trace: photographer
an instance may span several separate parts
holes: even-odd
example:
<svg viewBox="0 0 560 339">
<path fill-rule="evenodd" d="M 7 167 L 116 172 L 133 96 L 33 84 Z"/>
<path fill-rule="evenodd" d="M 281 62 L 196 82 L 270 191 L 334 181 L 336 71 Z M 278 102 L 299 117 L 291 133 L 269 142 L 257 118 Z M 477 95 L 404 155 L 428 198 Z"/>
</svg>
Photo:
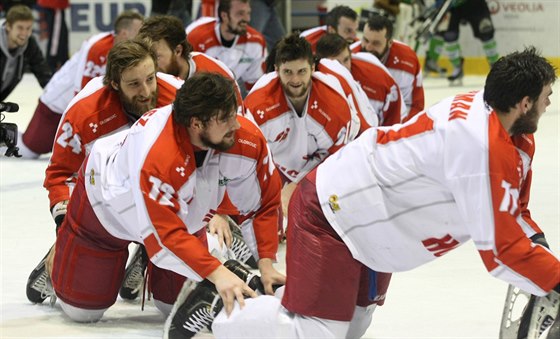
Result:
<svg viewBox="0 0 560 339">
<path fill-rule="evenodd" d="M 33 18 L 31 10 L 27 6 L 21 5 L 17 5 L 10 8 L 6 16 L 6 21 L 1 24 L 0 29 L 0 101 L 3 101 L 13 90 L 21 80 L 26 65 L 28 65 L 42 87 L 46 86 L 52 75 L 50 70 L 35 39 L 32 35 Z"/>
</svg>

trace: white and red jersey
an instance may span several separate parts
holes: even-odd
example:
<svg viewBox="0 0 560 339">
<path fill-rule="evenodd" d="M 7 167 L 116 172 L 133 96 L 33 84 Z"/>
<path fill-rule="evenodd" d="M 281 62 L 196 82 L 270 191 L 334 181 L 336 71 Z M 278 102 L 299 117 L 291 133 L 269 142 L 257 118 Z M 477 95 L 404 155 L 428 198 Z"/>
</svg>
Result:
<svg viewBox="0 0 560 339">
<path fill-rule="evenodd" d="M 315 71 L 312 76 L 311 89 L 301 115 L 298 115 L 284 93 L 277 72 L 271 72 L 260 78 L 246 98 L 244 104 L 247 114 L 251 116 L 262 131 L 271 149 L 277 167 L 287 180 L 297 182 L 327 157 L 356 136 L 358 129 L 354 124 L 353 116 L 356 114 L 348 102 L 339 82 L 335 77 Z"/>
<path fill-rule="evenodd" d="M 186 78 L 189 78 L 195 74 L 201 72 L 206 72 L 217 73 L 222 75 L 230 79 L 234 80 L 234 84 L 237 98 L 239 106 L 242 106 L 242 98 L 241 93 L 239 87 L 231 70 L 222 62 L 214 58 L 202 53 L 196 52 L 191 52 L 188 60 L 189 68 L 189 73 Z"/>
<path fill-rule="evenodd" d="M 318 166 L 316 182 L 318 198 L 326 218 L 348 247 L 354 257 L 375 271 L 394 272 L 409 270 L 433 260 L 472 239 L 486 267 L 491 274 L 535 295 L 544 295 L 560 282 L 560 261 L 544 246 L 532 243 L 529 237 L 540 231 L 530 217 L 527 207 L 534 139 L 529 135 L 511 138 L 500 122 L 497 114 L 483 102 L 483 91 L 464 94 L 446 99 L 402 125 L 370 129 Z"/>
<path fill-rule="evenodd" d="M 100 139 L 94 144 L 84 169 L 86 191 L 90 203 L 104 228 L 115 237 L 144 244 L 152 262 L 160 268 L 168 269 L 192 279 L 201 280 L 217 268 L 221 264 L 197 238 L 194 234 L 205 226 L 227 194 L 229 207 L 228 212 L 254 217 L 252 224 L 243 223 L 242 228 L 251 227 L 251 232 L 244 230 L 244 234 L 251 233 L 258 248 L 258 258 L 276 259 L 278 210 L 280 206 L 280 178 L 272 163 L 264 137 L 253 123 L 242 117 L 238 117 L 241 127 L 236 133 L 236 144 L 226 152 L 207 150 L 203 162 L 197 164 L 195 152 L 200 150 L 192 146 L 186 127 L 176 123 L 173 117 L 173 106 L 169 105 L 146 113 L 128 130 Z"/>
<path fill-rule="evenodd" d="M 253 84 L 263 75 L 263 64 L 267 56 L 266 43 L 263 35 L 250 26 L 247 27 L 247 34 L 242 36 L 237 35 L 231 47 L 222 46 L 220 30 L 220 23 L 216 18 L 210 17 L 203 17 L 190 24 L 186 29 L 188 42 L 192 45 L 194 51 L 204 53 L 221 61 L 231 69 L 237 79 L 245 82 L 249 88 Z"/>
<path fill-rule="evenodd" d="M 392 76 L 398 85 L 406 105 L 405 116 L 405 121 L 409 119 L 423 110 L 425 105 L 424 98 L 422 71 L 417 55 L 409 46 L 399 41 L 393 40 L 391 46 L 386 56 L 381 60 Z M 350 47 L 352 52 L 356 53 L 362 50 L 360 41 L 353 43 Z"/>
<path fill-rule="evenodd" d="M 95 77 L 105 75 L 107 56 L 114 43 L 114 35 L 111 31 L 95 35 L 84 41 L 81 47 L 53 76 L 44 89 L 40 99 L 49 109 L 56 113 L 62 114 L 66 109 L 71 100 L 89 81 Z"/>
<path fill-rule="evenodd" d="M 360 52 L 352 54 L 351 65 L 351 73 L 354 79 L 358 82 L 368 98 L 371 105 L 374 109 L 380 126 L 388 126 L 402 122 L 406 115 L 406 107 L 398 85 L 384 65 L 372 53 L 366 53 Z M 370 117 L 366 116 L 367 121 L 372 121 Z"/>
<path fill-rule="evenodd" d="M 317 71 L 335 76 L 339 82 L 346 96 L 348 101 L 352 106 L 353 110 L 357 113 L 355 124 L 355 126 L 359 126 L 359 134 L 372 126 L 377 126 L 378 122 L 377 113 L 370 103 L 367 96 L 360 86 L 354 79 L 350 71 L 337 61 L 324 58 L 319 61 L 316 67 Z"/>
<path fill-rule="evenodd" d="M 68 200 L 77 177 L 77 173 L 84 159 L 88 155 L 94 141 L 101 137 L 126 129 L 133 123 L 134 119 L 124 112 L 118 93 L 108 86 L 103 85 L 103 77 L 97 77 L 88 83 L 84 89 L 78 93 L 70 103 L 60 122 L 56 136 L 50 161 L 46 171 L 44 186 L 49 192 L 50 207 L 63 200 Z M 156 107 L 167 105 L 174 101 L 177 89 L 183 84 L 182 80 L 167 74 L 157 73 L 158 97 Z"/>
<path fill-rule="evenodd" d="M 313 53 L 317 52 L 316 51 L 316 47 L 318 42 L 321 38 L 322 37 L 328 33 L 328 27 L 327 25 L 323 25 L 308 29 L 300 33 L 300 37 L 302 37 L 310 43 Z M 355 41 L 360 41 L 356 37 Z"/>
</svg>

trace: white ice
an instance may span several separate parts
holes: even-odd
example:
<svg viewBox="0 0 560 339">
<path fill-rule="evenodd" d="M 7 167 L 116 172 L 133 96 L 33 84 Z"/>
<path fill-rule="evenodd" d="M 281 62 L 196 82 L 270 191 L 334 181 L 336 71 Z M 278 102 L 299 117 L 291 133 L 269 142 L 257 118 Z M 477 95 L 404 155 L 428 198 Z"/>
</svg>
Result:
<svg viewBox="0 0 560 339">
<path fill-rule="evenodd" d="M 24 337 L 89 338 L 136 338 L 161 337 L 164 319 L 150 301 L 146 302 L 145 310 L 141 311 L 140 301 L 126 302 L 120 299 L 107 312 L 101 321 L 95 324 L 76 324 L 63 314 L 58 303 L 53 308 L 46 303 L 38 305 L 31 304 L 26 298 L 25 287 L 28 275 L 44 255 L 55 239 L 54 224 L 48 210 L 47 192 L 42 186 L 44 171 L 48 163 L 48 155 L 36 160 L 26 160 L 0 157 L 0 228 L 1 234 L 0 291 L 0 338 Z M 497 338 L 507 285 L 488 274 L 471 242 L 432 263 L 410 272 L 394 274 L 386 303 L 375 311 L 373 322 L 365 336 L 369 338 Z M 551 104 L 542 119 L 536 136 L 537 150 L 535 155 L 532 193 L 530 205 L 533 217 L 545 232 L 552 249 L 558 254 L 560 247 L 559 197 L 560 140 L 559 133 L 560 87 L 555 85 Z M 32 76 L 27 75 L 7 101 L 19 103 L 20 111 L 16 114 L 6 114 L 5 122 L 15 122 L 23 132 L 34 112 L 41 89 Z M 445 97 L 458 93 L 483 88 L 483 77 L 466 77 L 462 87 L 449 87 L 446 79 L 425 79 L 426 104 L 430 105 Z M 285 264 L 281 262 L 277 266 L 284 271 Z M 281 259 L 286 247 L 281 246 Z M 207 337 L 211 334 L 200 334 Z"/>
</svg>

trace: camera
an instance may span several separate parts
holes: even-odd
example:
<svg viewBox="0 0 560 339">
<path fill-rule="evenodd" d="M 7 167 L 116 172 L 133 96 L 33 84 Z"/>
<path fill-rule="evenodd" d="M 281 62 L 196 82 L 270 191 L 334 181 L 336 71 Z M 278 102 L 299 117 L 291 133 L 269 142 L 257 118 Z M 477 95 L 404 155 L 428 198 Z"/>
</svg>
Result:
<svg viewBox="0 0 560 339">
<path fill-rule="evenodd" d="M 0 147 L 4 146 L 8 147 L 4 155 L 8 157 L 20 157 L 22 156 L 18 153 L 19 149 L 16 145 L 17 143 L 17 138 L 18 134 L 17 129 L 17 125 L 13 123 L 3 123 L 5 116 L 2 112 L 16 112 L 19 110 L 19 106 L 17 104 L 8 102 L 0 102 Z"/>
</svg>

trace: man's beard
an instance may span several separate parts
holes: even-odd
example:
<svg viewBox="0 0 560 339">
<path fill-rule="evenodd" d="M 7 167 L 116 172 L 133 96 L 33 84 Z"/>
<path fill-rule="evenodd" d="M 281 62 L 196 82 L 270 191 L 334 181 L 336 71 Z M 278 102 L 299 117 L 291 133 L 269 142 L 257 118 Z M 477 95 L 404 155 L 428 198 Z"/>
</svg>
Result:
<svg viewBox="0 0 560 339">
<path fill-rule="evenodd" d="M 209 148 L 223 152 L 228 150 L 235 145 L 235 131 L 230 132 L 224 136 L 224 137 L 221 142 L 217 143 L 213 143 L 210 139 L 206 130 L 200 134 L 200 139 L 203 145 Z"/>
<path fill-rule="evenodd" d="M 244 22 L 245 21 L 241 21 L 241 22 L 238 23 L 238 28 L 233 28 L 231 24 L 229 22 L 227 25 L 227 29 L 229 33 L 238 35 L 242 36 L 246 35 L 247 31 L 247 29 L 239 26 L 240 23 Z M 247 25 L 248 23 L 245 22 Z"/>
<path fill-rule="evenodd" d="M 387 44 L 384 50 L 380 53 L 379 53 L 375 51 L 369 52 L 372 54 L 376 56 L 379 60 L 383 62 L 384 61 L 383 59 L 387 56 L 389 48 L 389 44 Z"/>
<path fill-rule="evenodd" d="M 172 58 L 171 61 L 168 66 L 166 71 L 163 73 L 166 73 L 177 77 L 178 76 L 180 75 L 180 69 L 178 64 L 177 57 L 175 54 L 172 54 Z"/>
<path fill-rule="evenodd" d="M 158 94 L 158 90 L 156 88 L 156 92 L 152 92 L 150 100 L 147 104 L 142 103 L 142 104 L 138 102 L 138 96 L 135 96 L 130 100 L 124 96 L 124 94 L 120 91 L 118 91 L 121 102 L 126 113 L 136 118 L 136 119 L 140 118 L 143 114 L 152 109 L 156 107 Z"/>
<path fill-rule="evenodd" d="M 524 114 L 519 117 L 514 123 L 510 129 L 510 133 L 514 136 L 525 134 L 531 134 L 536 132 L 537 130 L 539 115 L 536 104 L 534 104 L 531 109 Z"/>
<path fill-rule="evenodd" d="M 298 99 L 303 97 L 307 94 L 311 81 L 307 82 L 309 83 L 303 84 L 295 93 L 295 89 L 288 84 L 281 83 L 282 89 L 283 87 L 284 92 L 288 97 L 289 98 L 294 99 Z"/>
</svg>

